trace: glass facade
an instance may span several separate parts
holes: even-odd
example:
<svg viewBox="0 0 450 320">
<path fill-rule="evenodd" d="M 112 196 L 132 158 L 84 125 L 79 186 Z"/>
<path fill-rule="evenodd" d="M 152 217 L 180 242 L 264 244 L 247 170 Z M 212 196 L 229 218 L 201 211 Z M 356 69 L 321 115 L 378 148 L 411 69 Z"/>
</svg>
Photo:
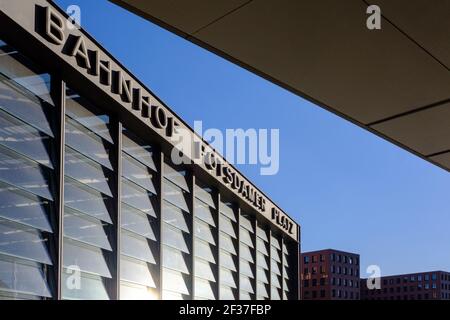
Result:
<svg viewBox="0 0 450 320">
<path fill-rule="evenodd" d="M 257 299 L 297 299 L 298 242 L 286 235 L 238 198 L 209 178 L 198 177 L 192 167 L 174 165 L 161 144 L 142 134 L 130 124 L 122 121 L 96 97 L 83 95 L 82 84 L 66 84 L 64 80 L 42 69 L 5 42 L 0 41 L 0 298 L 9 299 Z"/>
</svg>

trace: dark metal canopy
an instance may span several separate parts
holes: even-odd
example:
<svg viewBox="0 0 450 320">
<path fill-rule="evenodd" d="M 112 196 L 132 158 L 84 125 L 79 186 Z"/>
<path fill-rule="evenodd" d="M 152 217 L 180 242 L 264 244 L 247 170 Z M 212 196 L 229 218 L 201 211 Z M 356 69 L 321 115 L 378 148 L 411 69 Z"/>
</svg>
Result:
<svg viewBox="0 0 450 320">
<path fill-rule="evenodd" d="M 381 30 L 369 30 L 366 25 L 368 3 L 362 0 L 318 0 L 314 1 L 298 0 L 196 0 L 192 1 L 172 0 L 110 0 L 115 3 L 277 84 L 303 97 L 449 171 L 450 165 L 450 1 L 444 0 L 427 1 L 423 0 L 377 0 L 372 3 L 380 6 L 382 15 Z"/>
</svg>

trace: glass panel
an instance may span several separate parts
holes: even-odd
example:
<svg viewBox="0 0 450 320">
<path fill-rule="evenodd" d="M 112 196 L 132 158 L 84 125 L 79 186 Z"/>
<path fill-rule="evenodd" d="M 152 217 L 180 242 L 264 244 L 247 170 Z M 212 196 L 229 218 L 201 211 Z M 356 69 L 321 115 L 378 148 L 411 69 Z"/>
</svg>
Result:
<svg viewBox="0 0 450 320">
<path fill-rule="evenodd" d="M 276 261 L 279 262 L 281 262 L 280 255 L 279 251 L 273 247 L 271 247 L 271 258 Z"/>
<path fill-rule="evenodd" d="M 93 161 L 70 148 L 66 147 L 65 150 L 65 174 L 81 183 L 93 188 L 107 195 L 112 197 L 112 192 L 109 184 L 111 172 L 101 165 Z"/>
<path fill-rule="evenodd" d="M 38 163 L 27 160 L 18 154 L 3 147 L 0 147 L 0 180 L 10 184 L 14 185 L 50 200 L 54 200 L 50 188 L 50 171 L 44 167 L 39 165 Z"/>
<path fill-rule="evenodd" d="M 197 278 L 195 278 L 195 292 L 196 296 L 201 297 L 206 299 L 210 299 L 214 300 L 216 298 L 215 297 L 211 283 L 205 280 Z"/>
<path fill-rule="evenodd" d="M 0 183 L 0 216 L 23 224 L 38 228 L 44 231 L 52 232 L 52 229 L 48 219 L 47 213 L 50 213 L 51 207 L 51 202 L 26 192 L 24 192 L 17 188 L 6 184 Z"/>
<path fill-rule="evenodd" d="M 111 251 L 112 249 L 109 242 L 108 237 L 104 228 L 107 224 L 96 219 L 91 218 L 83 214 L 78 213 L 66 207 L 64 215 L 64 235 L 76 240 L 100 247 L 107 250 Z"/>
<path fill-rule="evenodd" d="M 280 243 L 278 239 L 272 236 L 271 237 L 271 245 L 278 249 L 279 250 L 281 250 Z"/>
<path fill-rule="evenodd" d="M 210 188 L 202 187 L 196 184 L 195 189 L 195 196 L 202 201 L 211 207 L 215 209 L 216 207 L 214 199 L 212 194 L 212 190 Z"/>
<path fill-rule="evenodd" d="M 189 228 L 186 220 L 187 218 L 182 210 L 177 207 L 172 205 L 169 203 L 164 201 L 163 204 L 163 221 L 180 229 L 188 233 L 189 232 Z"/>
<path fill-rule="evenodd" d="M 241 275 L 240 278 L 240 286 L 241 290 L 251 293 L 254 293 L 254 290 L 253 285 L 251 281 L 248 277 Z"/>
<path fill-rule="evenodd" d="M 214 245 L 216 244 L 210 226 L 205 223 L 204 223 L 197 219 L 195 219 L 194 224 L 194 232 L 195 236 L 210 243 Z"/>
<path fill-rule="evenodd" d="M 108 168 L 112 170 L 112 167 L 110 157 L 110 152 L 111 146 L 108 142 L 79 124 L 70 118 L 66 117 L 65 131 L 66 139 L 66 144 L 86 156 Z"/>
<path fill-rule="evenodd" d="M 272 273 L 271 276 L 271 285 L 278 288 L 281 288 L 280 280 L 278 276 L 276 274 Z"/>
<path fill-rule="evenodd" d="M 166 246 L 164 246 L 163 249 L 164 254 L 163 255 L 163 267 L 165 267 L 178 271 L 188 274 L 190 273 L 186 261 L 186 259 L 191 259 L 187 256 L 183 255 L 183 253 L 179 251 Z"/>
<path fill-rule="evenodd" d="M 194 264 L 195 262 L 195 276 L 198 277 L 214 282 L 216 281 L 215 276 L 213 270 L 213 266 L 208 262 L 201 259 L 196 258 Z"/>
<path fill-rule="evenodd" d="M 101 137 L 111 143 L 113 143 L 113 141 L 110 133 L 111 127 L 109 116 L 101 113 L 91 104 L 88 101 L 72 91 L 73 90 L 68 89 L 66 95 L 67 95 L 66 106 L 66 113 L 69 117 L 85 127 L 90 131 L 94 132 Z M 95 109 L 95 112 L 90 111 Z"/>
<path fill-rule="evenodd" d="M 250 219 L 250 217 L 247 217 L 243 215 L 242 214 L 240 222 L 241 226 L 248 230 L 252 233 L 254 233 L 254 229 L 252 223 Z"/>
<path fill-rule="evenodd" d="M 123 300 L 158 300 L 158 293 L 155 289 L 140 285 L 125 282 L 121 280 L 120 289 L 120 299 Z"/>
<path fill-rule="evenodd" d="M 231 254 L 227 253 L 224 251 L 220 250 L 220 260 L 221 266 L 225 267 L 233 271 L 237 271 L 235 263 L 233 258 Z"/>
<path fill-rule="evenodd" d="M 187 283 L 187 281 L 183 275 L 182 273 L 175 271 L 163 268 L 163 289 L 187 295 L 189 295 L 189 291 Z"/>
<path fill-rule="evenodd" d="M 164 199 L 168 201 L 187 212 L 189 212 L 188 204 L 187 199 L 188 194 L 182 189 L 173 184 L 172 183 L 165 179 L 163 183 L 163 191 Z"/>
<path fill-rule="evenodd" d="M 163 289 L 162 295 L 162 299 L 165 300 L 185 300 L 190 299 L 190 297 L 186 295 L 184 295 L 180 293 L 164 290 Z"/>
<path fill-rule="evenodd" d="M 164 177 L 183 189 L 188 192 L 190 192 L 188 185 L 187 178 L 187 174 L 186 170 L 176 170 L 166 163 L 164 163 Z"/>
<path fill-rule="evenodd" d="M 156 199 L 155 195 L 138 186 L 135 184 L 124 179 L 122 179 L 122 195 L 121 200 L 125 203 L 135 208 L 140 210 L 145 213 L 156 218 L 156 215 L 154 209 L 156 206 Z"/>
<path fill-rule="evenodd" d="M 180 250 L 187 253 L 190 253 L 186 240 L 183 235 L 182 231 L 177 229 L 170 226 L 165 223 L 163 223 L 162 228 L 163 228 L 163 232 L 162 243 L 170 246 Z"/>
<path fill-rule="evenodd" d="M 263 256 L 260 257 L 262 258 L 257 259 L 257 265 L 267 270 L 269 269 L 268 263 L 266 258 Z"/>
<path fill-rule="evenodd" d="M 147 239 L 143 237 L 131 233 L 124 230 L 122 230 L 121 235 L 121 253 L 125 255 L 130 256 L 154 264 L 156 263 L 152 249 Z"/>
<path fill-rule="evenodd" d="M 258 296 L 265 297 L 263 298 L 267 298 L 269 297 L 267 289 L 267 286 L 260 282 L 258 282 L 257 285 L 257 292 Z"/>
<path fill-rule="evenodd" d="M 50 120 L 48 114 L 52 112 L 52 108 L 50 105 L 36 97 L 33 93 L 29 91 L 30 87 L 28 89 L 13 81 L 9 80 L 3 76 L 4 68 L 3 70 L 4 65 L 1 65 L 0 86 L 0 109 L 5 111 L 42 131 L 48 135 L 54 137 Z M 48 82 L 51 78 L 47 75 L 46 75 Z M 47 88 L 47 94 L 49 91 L 49 85 Z M 0 59 L 2 59 L 1 54 Z"/>
<path fill-rule="evenodd" d="M 53 168 L 53 164 L 51 159 L 51 155 L 53 151 L 52 148 L 54 142 L 51 137 L 26 124 L 2 111 L 0 111 L 0 144 L 1 144 L 48 167 Z"/>
<path fill-rule="evenodd" d="M 45 297 L 53 297 L 48 286 L 46 276 L 41 265 L 33 262 L 20 261 L 16 259 L 11 259 L 7 257 L 0 256 L 0 289 L 11 292 L 35 295 Z"/>
<path fill-rule="evenodd" d="M 123 256 L 122 255 L 120 262 L 120 276 L 122 280 L 124 280 L 135 283 L 147 286 L 148 287 L 156 288 L 155 280 L 152 274 L 151 267 L 146 262 Z M 122 291 L 121 296 L 122 298 Z"/>
<path fill-rule="evenodd" d="M 155 231 L 153 229 L 157 227 L 155 221 L 144 213 L 126 205 L 122 204 L 122 209 L 121 226 L 125 229 L 134 232 L 147 238 L 156 241 Z"/>
<path fill-rule="evenodd" d="M 215 227 L 216 225 L 213 216 L 217 215 L 216 214 L 214 210 L 210 207 L 199 200 L 198 200 L 196 201 L 195 202 L 195 216 L 200 219 L 212 226 Z"/>
<path fill-rule="evenodd" d="M 122 153 L 122 158 L 123 176 L 144 188 L 155 194 L 157 194 L 156 190 L 153 183 L 153 178 L 155 173 L 147 167 L 130 157 L 124 153 Z"/>
<path fill-rule="evenodd" d="M 153 147 L 147 144 L 142 141 L 128 130 L 124 129 L 122 139 L 122 150 L 150 168 L 155 171 L 157 171 L 156 166 L 154 162 L 153 155 Z"/>
<path fill-rule="evenodd" d="M 228 286 L 233 288 L 237 288 L 237 283 L 232 271 L 229 270 L 224 268 L 221 268 L 221 284 L 225 284 Z"/>
<path fill-rule="evenodd" d="M 18 224 L 4 219 L 0 219 L 0 252 L 8 255 L 25 258 L 50 265 L 52 265 L 52 262 L 48 252 L 46 244 L 48 240 L 48 237 L 38 230 L 33 228 Z"/>
<path fill-rule="evenodd" d="M 222 300 L 234 300 L 236 299 L 233 291 L 230 287 L 225 286 L 221 286 L 220 289 L 220 295 Z"/>
<path fill-rule="evenodd" d="M 230 219 L 235 222 L 237 222 L 236 215 L 235 211 L 234 210 L 231 205 L 232 204 L 226 204 L 228 203 L 221 202 L 220 211 L 222 213 Z"/>
<path fill-rule="evenodd" d="M 252 237 L 248 230 L 244 229 L 241 226 L 240 231 L 240 241 L 246 244 L 252 248 L 254 248 Z"/>
<path fill-rule="evenodd" d="M 204 241 L 202 241 L 198 239 L 197 238 L 195 242 L 194 240 L 195 256 L 199 257 L 210 262 L 215 263 L 216 261 L 213 252 L 212 245 Z"/>
<path fill-rule="evenodd" d="M 267 275 L 267 272 L 263 269 L 259 267 L 257 269 L 257 277 L 258 281 L 260 281 L 264 283 L 269 283 Z"/>
<path fill-rule="evenodd" d="M 80 300 L 109 300 L 109 296 L 103 279 L 99 276 L 94 275 L 90 274 L 80 273 L 80 278 L 79 287 L 72 283 L 71 278 L 75 277 L 74 276 L 74 271 L 69 269 L 64 269 L 62 276 L 62 295 L 63 299 Z M 68 287 L 68 284 L 72 284 L 70 287 Z"/>
<path fill-rule="evenodd" d="M 251 296 L 248 292 L 242 291 L 240 293 L 240 298 L 238 299 L 243 300 L 252 300 Z"/>
<path fill-rule="evenodd" d="M 105 255 L 101 249 L 91 246 L 84 245 L 76 242 L 66 238 L 64 240 L 63 260 L 63 265 L 68 268 L 74 269 L 73 265 L 81 270 L 87 272 L 110 278 L 112 277 L 107 264 Z"/>
<path fill-rule="evenodd" d="M 249 262 L 244 260 L 240 259 L 240 270 L 239 270 L 241 274 L 245 275 L 251 278 L 254 278 L 254 276 L 253 272 L 252 267 Z"/>
<path fill-rule="evenodd" d="M 254 259 L 252 255 L 252 253 L 249 247 L 241 243 L 240 246 L 240 258 L 244 259 L 249 262 L 254 263 Z"/>
<path fill-rule="evenodd" d="M 237 254 L 235 245 L 232 239 L 229 235 L 223 234 L 225 233 L 220 232 L 220 236 L 219 234 L 220 240 L 220 248 L 229 252 L 235 255 Z"/>
<path fill-rule="evenodd" d="M 232 223 L 231 220 L 220 214 L 219 218 L 220 220 L 219 225 L 220 223 L 220 230 L 228 234 L 234 238 L 238 238 L 236 237 L 236 233 Z"/>
<path fill-rule="evenodd" d="M 111 206 L 111 198 L 91 188 L 85 187 L 74 180 L 67 177 L 65 178 L 64 195 L 64 201 L 66 206 L 79 211 L 106 222 L 111 223 L 111 219 L 109 213 Z"/>
<path fill-rule="evenodd" d="M 278 263 L 273 260 L 271 260 L 271 271 L 276 274 L 278 275 L 282 275 L 281 274 L 280 268 Z"/>
<path fill-rule="evenodd" d="M 278 289 L 272 287 L 271 292 L 271 300 L 279 300 L 281 299 L 280 295 L 279 290 L 276 290 Z"/>
<path fill-rule="evenodd" d="M 287 279 L 283 279 L 283 283 L 284 287 L 283 288 L 285 292 L 289 292 L 289 286 L 287 281 L 285 280 Z"/>
<path fill-rule="evenodd" d="M 262 228 L 264 227 L 258 226 L 257 227 L 256 232 L 258 237 L 265 241 L 265 242 L 269 242 L 268 233 L 267 231 Z"/>
<path fill-rule="evenodd" d="M 256 239 L 256 244 L 257 250 L 267 256 L 269 255 L 266 243 L 262 240 L 259 238 Z"/>
</svg>

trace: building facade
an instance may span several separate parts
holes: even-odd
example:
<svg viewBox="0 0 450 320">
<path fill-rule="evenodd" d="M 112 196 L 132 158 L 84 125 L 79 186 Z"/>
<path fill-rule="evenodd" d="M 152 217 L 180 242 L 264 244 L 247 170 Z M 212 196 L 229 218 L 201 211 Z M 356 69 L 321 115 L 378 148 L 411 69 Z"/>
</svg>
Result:
<svg viewBox="0 0 450 320">
<path fill-rule="evenodd" d="M 332 249 L 315 251 L 301 253 L 301 266 L 300 270 L 301 288 L 301 298 L 305 300 L 360 300 L 360 260 L 358 254 L 340 251 Z"/>
<path fill-rule="evenodd" d="M 367 285 L 367 279 L 361 279 L 361 299 L 364 300 L 450 300 L 450 273 L 442 271 L 433 271 L 427 272 L 386 276 L 380 278 L 380 289 L 369 289 Z"/>
<path fill-rule="evenodd" d="M 66 14 L 49 0 L 1 1 L 0 7 L 0 298 L 13 299 L 298 299 L 299 226 L 265 195 L 199 137 L 194 134 L 193 130 L 81 28 L 76 28 L 68 22 Z M 180 138 L 193 151 L 189 153 L 178 145 Z"/>
</svg>

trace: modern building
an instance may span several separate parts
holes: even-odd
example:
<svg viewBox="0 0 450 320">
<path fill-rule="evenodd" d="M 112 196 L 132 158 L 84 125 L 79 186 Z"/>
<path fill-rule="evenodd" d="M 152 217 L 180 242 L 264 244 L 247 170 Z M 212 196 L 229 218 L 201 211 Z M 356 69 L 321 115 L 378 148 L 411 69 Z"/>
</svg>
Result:
<svg viewBox="0 0 450 320">
<path fill-rule="evenodd" d="M 300 271 L 301 287 L 301 298 L 304 300 L 360 300 L 360 290 L 359 286 L 360 280 L 360 260 L 358 254 L 330 249 L 301 253 Z"/>
<path fill-rule="evenodd" d="M 49 0 L 0 1 L 0 297 L 8 299 L 298 299 L 299 226 L 261 191 L 194 133 L 192 129 L 81 28 L 74 28 L 63 11 Z M 194 151 L 179 153 L 180 138 Z"/>
<path fill-rule="evenodd" d="M 450 273 L 442 271 L 432 271 L 430 272 L 426 272 L 406 274 L 387 276 L 380 277 L 380 289 L 369 289 L 367 285 L 367 279 L 361 279 L 361 299 L 364 300 L 450 300 Z"/>
</svg>

